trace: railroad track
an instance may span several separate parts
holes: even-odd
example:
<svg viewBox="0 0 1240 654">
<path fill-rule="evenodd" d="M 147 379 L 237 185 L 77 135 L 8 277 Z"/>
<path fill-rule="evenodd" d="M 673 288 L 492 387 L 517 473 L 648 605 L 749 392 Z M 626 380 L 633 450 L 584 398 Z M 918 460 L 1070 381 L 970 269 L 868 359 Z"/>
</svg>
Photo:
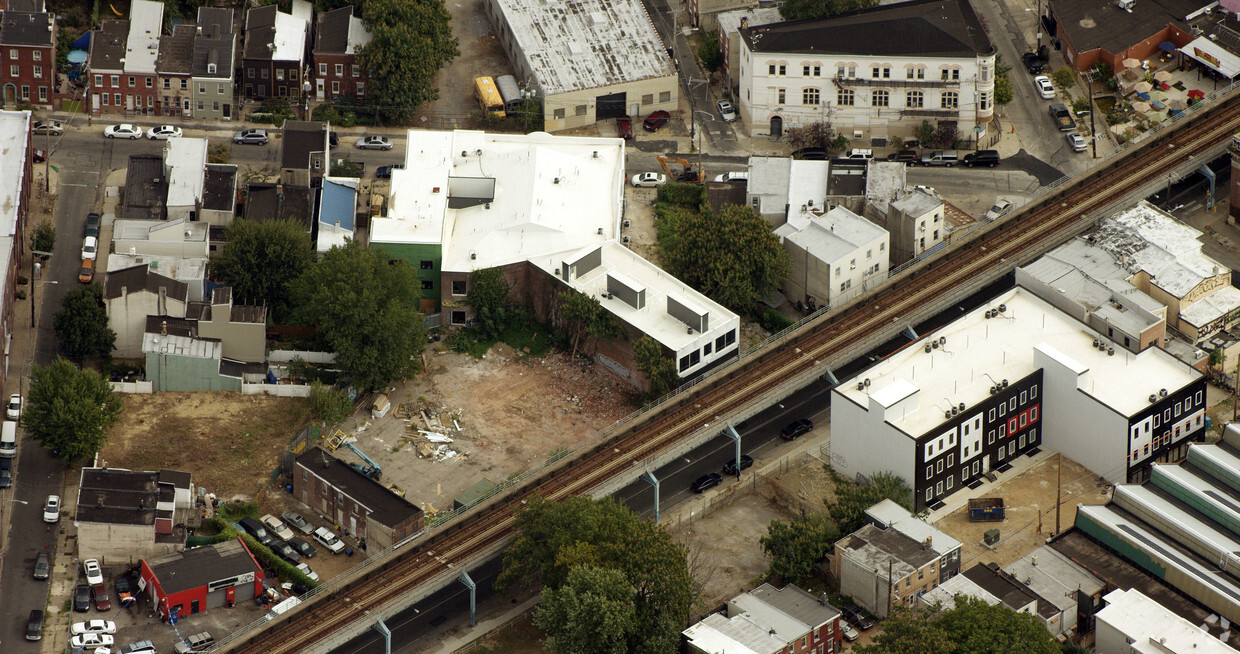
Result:
<svg viewBox="0 0 1240 654">
<path fill-rule="evenodd" d="M 317 598 L 269 624 L 264 631 L 233 641 L 222 650 L 259 654 L 289 654 L 316 650 L 327 636 L 360 619 L 373 620 L 384 605 L 436 577 L 460 572 L 453 566 L 506 541 L 512 532 L 515 512 L 533 493 L 554 500 L 589 492 L 605 481 L 726 415 L 730 409 L 755 399 L 782 381 L 820 366 L 845 345 L 896 322 L 923 303 L 961 285 L 977 272 L 998 265 L 1013 265 L 1026 248 L 1050 238 L 1132 192 L 1206 146 L 1230 137 L 1240 124 L 1240 103 L 1223 101 L 1185 125 L 1136 150 L 1105 169 L 1011 216 L 1002 226 L 978 235 L 967 245 L 936 260 L 891 287 L 843 311 L 806 326 L 801 334 L 758 360 L 740 365 L 670 408 L 542 478 L 482 506 L 471 517 L 446 526 L 335 593 Z"/>
</svg>

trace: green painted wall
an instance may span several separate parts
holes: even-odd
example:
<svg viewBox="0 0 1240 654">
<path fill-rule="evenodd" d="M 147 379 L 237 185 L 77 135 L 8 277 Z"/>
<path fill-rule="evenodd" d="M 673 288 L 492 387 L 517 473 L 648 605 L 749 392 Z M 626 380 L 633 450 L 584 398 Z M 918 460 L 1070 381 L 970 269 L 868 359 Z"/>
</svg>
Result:
<svg viewBox="0 0 1240 654">
<path fill-rule="evenodd" d="M 417 244 L 372 242 L 370 247 L 381 248 L 394 258 L 406 260 L 412 265 L 422 286 L 422 298 L 434 301 L 436 310 L 439 309 L 441 296 L 440 281 L 442 254 L 442 246 L 438 244 Z M 430 268 L 424 268 L 421 262 L 429 262 Z"/>
<path fill-rule="evenodd" d="M 1113 533 L 1108 528 L 1092 519 L 1083 512 L 1078 510 L 1075 522 L 1075 526 L 1116 552 L 1160 579 L 1165 579 L 1167 570 L 1143 550 L 1138 549 L 1125 540 Z"/>
<path fill-rule="evenodd" d="M 146 357 L 146 379 L 152 382 L 155 392 L 176 391 L 241 391 L 241 379 L 219 375 L 219 361 L 215 359 L 148 353 Z"/>
</svg>

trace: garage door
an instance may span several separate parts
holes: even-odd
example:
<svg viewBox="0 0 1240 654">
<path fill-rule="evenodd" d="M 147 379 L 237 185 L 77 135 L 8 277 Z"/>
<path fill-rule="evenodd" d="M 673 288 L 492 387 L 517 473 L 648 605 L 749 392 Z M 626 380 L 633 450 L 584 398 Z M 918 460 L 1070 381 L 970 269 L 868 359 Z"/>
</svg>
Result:
<svg viewBox="0 0 1240 654">
<path fill-rule="evenodd" d="M 626 113 L 626 93 L 619 93 L 596 97 L 596 120 L 609 120 Z"/>
</svg>

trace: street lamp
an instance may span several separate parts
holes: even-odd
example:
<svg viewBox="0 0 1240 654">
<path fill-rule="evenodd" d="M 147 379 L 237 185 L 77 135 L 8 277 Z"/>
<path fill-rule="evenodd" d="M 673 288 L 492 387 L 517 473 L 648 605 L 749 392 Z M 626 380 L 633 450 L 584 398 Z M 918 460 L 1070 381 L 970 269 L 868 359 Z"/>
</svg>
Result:
<svg viewBox="0 0 1240 654">
<path fill-rule="evenodd" d="M 27 501 L 15 499 L 10 499 L 0 503 L 0 552 L 5 551 L 5 546 L 4 539 L 8 531 L 5 527 L 4 518 L 4 507 L 11 503 L 20 503 L 24 505 L 28 505 Z"/>
</svg>

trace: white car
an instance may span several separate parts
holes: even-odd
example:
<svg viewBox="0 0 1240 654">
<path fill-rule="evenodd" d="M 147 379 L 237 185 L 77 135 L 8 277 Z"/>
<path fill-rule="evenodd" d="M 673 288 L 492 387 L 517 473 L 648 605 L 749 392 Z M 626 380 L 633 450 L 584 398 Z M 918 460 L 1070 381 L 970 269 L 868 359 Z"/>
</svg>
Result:
<svg viewBox="0 0 1240 654">
<path fill-rule="evenodd" d="M 36 121 L 32 126 L 32 133 L 36 134 L 45 135 L 49 134 L 58 136 L 64 133 L 64 125 L 58 121 Z"/>
<path fill-rule="evenodd" d="M 266 514 L 260 518 L 262 524 L 279 538 L 287 541 L 295 536 L 293 532 L 285 525 L 281 521 L 270 514 Z"/>
<path fill-rule="evenodd" d="M 719 100 L 717 103 L 717 107 L 720 113 L 721 118 L 726 122 L 732 122 L 736 120 L 737 116 L 734 108 L 731 102 L 727 100 Z"/>
<path fill-rule="evenodd" d="M 83 242 L 81 254 L 81 258 L 94 260 L 97 255 L 97 238 L 93 236 L 86 236 Z"/>
<path fill-rule="evenodd" d="M 103 646 L 109 647 L 114 644 L 114 639 L 112 635 L 103 633 L 89 632 L 73 636 L 70 641 L 71 647 L 75 649 Z"/>
<path fill-rule="evenodd" d="M 105 138 L 116 138 L 137 139 L 142 137 L 143 133 L 142 128 L 131 124 L 121 124 L 107 127 L 104 132 Z"/>
<path fill-rule="evenodd" d="M 344 543 L 331 531 L 323 527 L 319 527 L 314 532 L 312 536 L 328 549 L 334 553 L 341 553 L 345 548 Z"/>
<path fill-rule="evenodd" d="M 1012 202 L 1002 199 L 998 199 L 985 216 L 986 220 L 993 221 L 1005 215 L 1011 211 L 1013 207 Z"/>
<path fill-rule="evenodd" d="M 83 561 L 83 569 L 88 583 L 92 585 L 100 584 L 104 583 L 102 572 L 98 560 L 92 558 Z"/>
<path fill-rule="evenodd" d="M 306 576 L 315 581 L 319 581 L 319 577 L 305 562 L 296 564 L 296 568 L 300 571 Z"/>
<path fill-rule="evenodd" d="M 60 517 L 60 497 L 57 495 L 49 495 L 46 500 L 43 512 L 43 521 L 47 523 L 55 523 L 59 521 Z"/>
<path fill-rule="evenodd" d="M 748 172 L 744 171 L 738 172 L 729 172 L 716 176 L 713 181 L 717 183 L 738 182 L 743 182 L 748 180 Z"/>
<path fill-rule="evenodd" d="M 1087 140 L 1080 134 L 1077 132 L 1073 131 L 1067 133 L 1065 136 L 1073 151 L 1076 152 L 1084 152 L 1088 146 Z"/>
<path fill-rule="evenodd" d="M 153 140 L 166 140 L 170 138 L 182 137 L 182 130 L 178 127 L 171 125 L 162 125 L 150 129 L 147 134 L 147 138 Z"/>
<path fill-rule="evenodd" d="M 1044 99 L 1055 99 L 1057 96 L 1056 92 L 1051 82 L 1047 76 L 1035 76 L 1033 80 L 1035 87 L 1039 94 Z"/>
<path fill-rule="evenodd" d="M 920 191 L 926 194 L 937 198 L 939 196 L 936 190 L 932 187 L 924 185 L 915 185 L 914 190 Z"/>
<path fill-rule="evenodd" d="M 845 639 L 850 642 L 857 640 L 859 636 L 858 632 L 846 621 L 840 620 L 840 629 Z"/>
<path fill-rule="evenodd" d="M 392 140 L 384 136 L 368 136 L 357 139 L 355 146 L 360 149 L 368 149 L 391 150 L 393 146 Z"/>
<path fill-rule="evenodd" d="M 19 394 L 12 394 L 9 398 L 6 408 L 6 419 L 14 421 L 19 420 L 22 406 L 22 396 Z"/>
<path fill-rule="evenodd" d="M 115 634 L 116 630 L 116 626 L 115 622 L 106 620 L 97 619 L 84 622 L 78 622 L 73 624 L 71 630 L 72 635 L 79 635 L 87 633 Z"/>
<path fill-rule="evenodd" d="M 637 187 L 657 187 L 663 185 L 666 181 L 666 176 L 663 174 L 650 172 L 634 175 L 631 179 L 632 186 Z"/>
</svg>

